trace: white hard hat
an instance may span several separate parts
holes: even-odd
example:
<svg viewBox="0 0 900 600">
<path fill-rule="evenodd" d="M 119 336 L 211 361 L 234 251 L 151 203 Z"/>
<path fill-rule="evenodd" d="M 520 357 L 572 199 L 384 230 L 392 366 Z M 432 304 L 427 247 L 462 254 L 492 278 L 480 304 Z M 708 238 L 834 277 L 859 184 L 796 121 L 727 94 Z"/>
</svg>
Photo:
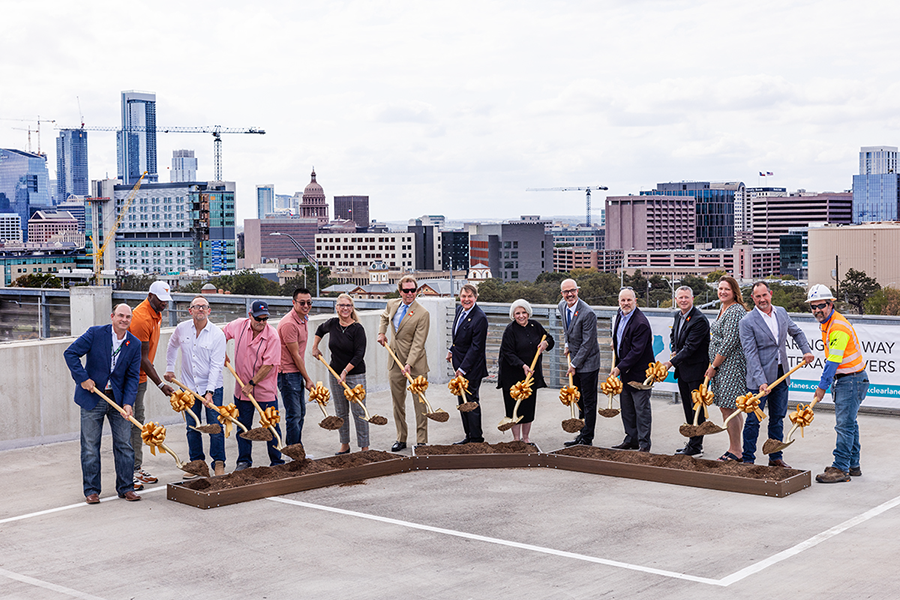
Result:
<svg viewBox="0 0 900 600">
<path fill-rule="evenodd" d="M 824 300 L 835 300 L 835 299 L 830 289 L 826 286 L 822 284 L 815 284 L 809 288 L 806 301 L 807 303 Z"/>
</svg>

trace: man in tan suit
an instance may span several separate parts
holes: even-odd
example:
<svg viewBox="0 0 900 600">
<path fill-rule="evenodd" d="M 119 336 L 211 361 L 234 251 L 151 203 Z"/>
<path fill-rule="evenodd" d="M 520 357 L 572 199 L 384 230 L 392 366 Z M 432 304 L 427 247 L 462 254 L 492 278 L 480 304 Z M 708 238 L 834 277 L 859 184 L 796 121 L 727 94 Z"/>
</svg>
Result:
<svg viewBox="0 0 900 600">
<path fill-rule="evenodd" d="M 425 349 L 425 345 L 430 325 L 430 316 L 426 309 L 415 301 L 417 288 L 416 278 L 408 275 L 401 278 L 398 284 L 400 299 L 390 300 L 381 316 L 381 320 L 377 342 L 383 346 L 387 343 L 386 333 L 389 327 L 393 333 L 390 348 L 404 365 L 402 369 L 391 359 L 389 372 L 394 412 L 394 419 L 397 430 L 397 440 L 390 449 L 395 452 L 405 449 L 408 430 L 406 420 L 407 373 L 414 378 L 420 375 L 427 376 L 429 370 Z M 427 444 L 427 422 L 425 405 L 415 396 L 413 401 L 416 417 L 417 445 Z"/>
</svg>

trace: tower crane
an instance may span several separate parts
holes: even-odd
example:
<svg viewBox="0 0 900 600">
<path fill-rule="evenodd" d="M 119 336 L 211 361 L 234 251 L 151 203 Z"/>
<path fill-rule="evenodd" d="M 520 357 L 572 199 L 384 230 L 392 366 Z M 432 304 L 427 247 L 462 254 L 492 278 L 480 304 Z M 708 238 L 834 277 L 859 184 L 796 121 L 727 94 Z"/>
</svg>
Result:
<svg viewBox="0 0 900 600">
<path fill-rule="evenodd" d="M 100 276 L 103 269 L 104 260 L 103 255 L 109 245 L 115 237 L 115 234 L 120 224 L 124 218 L 140 187 L 145 176 L 149 173 L 145 170 L 132 189 L 125 201 L 113 225 L 108 231 L 103 241 L 102 245 L 98 249 L 96 241 L 92 235 L 91 240 L 94 251 L 93 254 L 94 275 L 95 285 L 101 285 Z"/>
<path fill-rule="evenodd" d="M 589 228 L 591 225 L 591 190 L 608 190 L 608 187 L 604 186 L 589 186 L 585 187 L 565 187 L 543 188 L 528 188 L 524 191 L 586 191 L 586 224 Z"/>
<path fill-rule="evenodd" d="M 221 135 L 238 133 L 243 134 L 266 134 L 265 130 L 253 127 L 247 129 L 237 128 L 228 128 L 218 125 L 212 126 L 190 127 L 162 127 L 148 128 L 144 126 L 130 126 L 127 131 L 138 132 L 154 131 L 158 133 L 207 133 L 212 134 L 214 141 L 214 148 L 215 162 L 214 177 L 216 181 L 222 181 L 222 142 Z M 82 123 L 82 127 L 62 128 L 58 129 L 78 129 L 96 131 L 120 131 L 122 127 L 86 126 Z"/>
<path fill-rule="evenodd" d="M 26 128 L 12 128 L 15 129 L 19 129 L 28 131 L 28 152 L 31 153 L 31 135 L 32 131 L 36 131 L 37 137 L 38 155 L 41 155 L 40 131 L 42 122 L 53 123 L 57 121 L 50 119 L 41 119 L 39 115 L 36 119 L 26 119 L 6 118 L 0 119 L 1 120 L 26 122 L 33 123 L 37 122 L 37 126 L 36 130 L 31 129 L 30 125 Z"/>
</svg>

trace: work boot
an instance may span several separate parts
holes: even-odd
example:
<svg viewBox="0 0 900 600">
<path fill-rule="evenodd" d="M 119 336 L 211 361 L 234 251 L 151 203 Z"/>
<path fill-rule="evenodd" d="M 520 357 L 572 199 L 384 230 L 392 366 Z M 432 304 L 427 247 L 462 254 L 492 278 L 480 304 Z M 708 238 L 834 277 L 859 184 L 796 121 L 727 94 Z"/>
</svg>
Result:
<svg viewBox="0 0 900 600">
<path fill-rule="evenodd" d="M 225 465 L 224 461 L 214 461 L 214 476 L 220 476 L 225 474 Z"/>
<path fill-rule="evenodd" d="M 855 467 L 850 467 L 849 471 L 849 475 L 852 477 L 857 477 L 862 476 L 861 466 L 857 466 Z"/>
<path fill-rule="evenodd" d="M 820 483 L 828 483 L 845 482 L 850 481 L 850 474 L 832 466 L 828 466 L 823 473 L 816 476 L 816 481 Z"/>
</svg>

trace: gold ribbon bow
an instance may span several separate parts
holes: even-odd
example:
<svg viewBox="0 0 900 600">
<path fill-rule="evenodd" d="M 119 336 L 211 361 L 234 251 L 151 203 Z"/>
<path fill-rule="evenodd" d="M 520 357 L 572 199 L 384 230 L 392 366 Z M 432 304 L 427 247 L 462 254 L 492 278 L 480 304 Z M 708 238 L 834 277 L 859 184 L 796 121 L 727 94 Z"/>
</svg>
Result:
<svg viewBox="0 0 900 600">
<path fill-rule="evenodd" d="M 157 448 L 159 448 L 161 452 L 165 452 L 165 449 L 160 446 L 165 442 L 166 432 L 165 427 L 162 426 L 154 422 L 148 422 L 143 427 L 141 433 L 141 438 L 144 444 L 150 447 L 152 453 L 155 457 Z"/>
<path fill-rule="evenodd" d="M 752 393 L 747 393 L 746 395 L 740 396 L 736 399 L 736 405 L 738 409 L 746 413 L 754 413 L 760 422 L 766 418 L 766 414 L 759 409 L 760 399 Z"/>
<path fill-rule="evenodd" d="M 707 407 L 713 403 L 714 399 L 714 394 L 705 384 L 701 384 L 698 389 L 692 391 L 691 395 L 693 402 L 693 410 L 696 411 L 702 406 L 704 413 L 704 417 L 708 419 L 709 416 Z"/>
<path fill-rule="evenodd" d="M 523 400 L 531 396 L 532 392 L 531 382 L 527 379 L 513 385 L 510 390 L 510 396 L 515 400 Z"/>
<path fill-rule="evenodd" d="M 801 437 L 803 437 L 805 427 L 810 425 L 814 418 L 814 414 L 810 405 L 806 405 L 798 404 L 796 410 L 789 414 L 790 422 L 799 426 L 801 431 Z"/>
<path fill-rule="evenodd" d="M 574 386 L 566 386 L 560 389 L 559 399 L 564 405 L 569 406 L 574 403 L 577 403 L 580 398 L 580 393 L 578 389 Z"/>
<path fill-rule="evenodd" d="M 647 380 L 654 382 L 660 382 L 666 379 L 669 370 L 660 362 L 654 362 L 649 365 L 645 373 Z"/>
<path fill-rule="evenodd" d="M 321 382 L 317 382 L 316 386 L 310 391 L 309 401 L 314 401 L 323 406 L 327 405 L 330 397 L 330 392 Z"/>
<path fill-rule="evenodd" d="M 233 403 L 224 406 L 216 407 L 216 410 L 220 413 L 217 419 L 225 428 L 225 437 L 228 438 L 234 426 L 232 420 L 226 417 L 230 417 L 235 420 L 239 417 L 239 412 L 235 404 Z"/>
<path fill-rule="evenodd" d="M 192 407 L 194 403 L 194 397 L 190 392 L 183 390 L 174 391 L 169 398 L 172 409 L 177 412 L 182 412 Z"/>
<path fill-rule="evenodd" d="M 345 388 L 344 393 L 346 399 L 351 402 L 355 402 L 360 403 L 364 400 L 366 396 L 366 392 L 362 384 L 359 384 L 353 388 Z"/>
<path fill-rule="evenodd" d="M 273 427 L 280 422 L 280 416 L 279 412 L 276 408 L 272 407 L 267 407 L 263 412 L 260 417 L 260 425 L 263 427 Z"/>
<path fill-rule="evenodd" d="M 464 394 L 469 393 L 468 388 L 468 380 L 461 375 L 458 375 L 449 381 L 448 387 L 452 395 L 457 396 L 464 396 Z"/>
<path fill-rule="evenodd" d="M 413 380 L 408 388 L 408 390 L 415 394 L 424 394 L 428 387 L 429 383 L 424 376 L 420 375 Z"/>
<path fill-rule="evenodd" d="M 621 393 L 623 386 L 621 381 L 618 377 L 610 376 L 600 384 L 601 392 L 609 396 L 613 396 Z"/>
</svg>

